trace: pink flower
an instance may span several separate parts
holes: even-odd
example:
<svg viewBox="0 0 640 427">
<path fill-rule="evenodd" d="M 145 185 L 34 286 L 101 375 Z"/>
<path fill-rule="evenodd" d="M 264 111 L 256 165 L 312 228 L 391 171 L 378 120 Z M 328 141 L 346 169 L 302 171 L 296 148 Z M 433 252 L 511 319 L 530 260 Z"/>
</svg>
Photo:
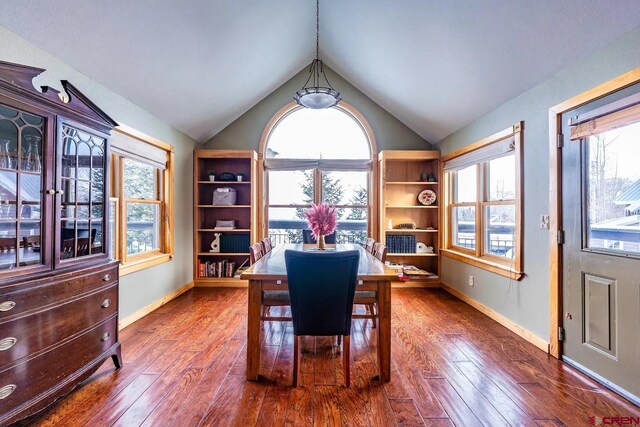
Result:
<svg viewBox="0 0 640 427">
<path fill-rule="evenodd" d="M 337 224 L 337 215 L 335 206 L 332 206 L 322 203 L 317 205 L 313 204 L 305 213 L 309 227 L 312 232 L 313 237 L 317 240 L 321 236 L 332 234 L 336 230 Z"/>
</svg>

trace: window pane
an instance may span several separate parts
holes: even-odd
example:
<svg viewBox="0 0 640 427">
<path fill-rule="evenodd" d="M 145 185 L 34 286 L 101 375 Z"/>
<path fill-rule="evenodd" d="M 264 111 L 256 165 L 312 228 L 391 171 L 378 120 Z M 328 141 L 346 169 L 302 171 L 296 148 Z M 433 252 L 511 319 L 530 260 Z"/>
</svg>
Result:
<svg viewBox="0 0 640 427">
<path fill-rule="evenodd" d="M 640 169 L 637 164 L 640 157 L 640 123 L 634 124 L 592 136 L 587 139 L 587 149 L 588 191 L 588 224 L 587 243 L 589 248 L 599 248 L 640 254 Z"/>
<path fill-rule="evenodd" d="M 485 209 L 484 228 L 484 253 L 502 256 L 511 259 L 515 257 L 514 237 L 515 233 L 516 215 L 515 205 L 498 205 L 494 206 L 487 206 Z"/>
<path fill-rule="evenodd" d="M 109 200 L 109 219 L 108 217 L 109 224 L 109 231 L 110 245 L 108 254 L 111 259 L 117 259 L 116 240 L 116 235 L 117 231 L 116 226 L 117 222 L 116 220 L 118 213 L 118 200 Z"/>
<path fill-rule="evenodd" d="M 314 179 L 314 175 L 312 170 L 307 171 L 272 171 L 268 172 L 269 189 L 269 205 L 307 205 L 313 203 Z"/>
<path fill-rule="evenodd" d="M 266 153 L 266 158 L 307 159 L 371 159 L 369 143 L 364 132 L 359 124 L 349 115 L 336 108 L 317 110 L 303 108 L 295 111 L 284 118 L 273 130 L 269 138 Z"/>
<path fill-rule="evenodd" d="M 269 236 L 274 244 L 295 243 L 302 243 L 302 229 L 307 228 L 307 222 L 304 216 L 304 208 L 268 208 L 269 222 L 268 226 L 269 230 Z"/>
<path fill-rule="evenodd" d="M 477 190 L 476 184 L 477 180 L 477 166 L 474 165 L 460 170 L 454 173 L 456 173 L 454 201 L 458 203 L 467 202 L 475 202 Z"/>
<path fill-rule="evenodd" d="M 363 244 L 366 240 L 367 236 L 368 212 L 367 208 L 346 208 L 341 210 L 337 228 L 337 243 L 346 243 Z"/>
<path fill-rule="evenodd" d="M 124 159 L 124 190 L 126 198 L 141 199 L 156 199 L 157 195 L 156 184 L 157 169 L 150 165 L 129 159 Z"/>
<path fill-rule="evenodd" d="M 2 221 L 0 224 L 0 270 L 10 269 L 16 267 L 18 245 L 16 235 L 16 222 L 10 222 Z"/>
<path fill-rule="evenodd" d="M 511 155 L 492 160 L 489 163 L 489 200 L 511 200 L 515 199 L 515 155 Z"/>
<path fill-rule="evenodd" d="M 323 202 L 333 205 L 359 205 L 366 206 L 368 202 L 367 184 L 368 180 L 368 172 L 342 172 L 332 171 L 322 173 L 322 198 Z"/>
<path fill-rule="evenodd" d="M 452 207 L 452 234 L 453 244 L 457 246 L 471 249 L 475 249 L 476 245 L 475 226 L 475 207 L 471 206 L 465 206 L 461 207 Z"/>
<path fill-rule="evenodd" d="M 160 249 L 159 240 L 160 221 L 159 220 L 159 205 L 155 204 L 139 203 L 127 203 L 127 254 L 129 255 L 157 249 Z"/>
</svg>

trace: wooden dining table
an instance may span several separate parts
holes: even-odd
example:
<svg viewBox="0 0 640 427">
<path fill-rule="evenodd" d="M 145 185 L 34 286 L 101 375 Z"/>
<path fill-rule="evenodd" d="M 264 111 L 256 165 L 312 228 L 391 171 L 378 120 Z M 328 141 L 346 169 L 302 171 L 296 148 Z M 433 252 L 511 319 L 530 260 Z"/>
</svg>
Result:
<svg viewBox="0 0 640 427">
<path fill-rule="evenodd" d="M 250 267 L 240 277 L 249 281 L 248 302 L 247 361 L 247 380 L 257 380 L 259 375 L 260 357 L 260 331 L 261 311 L 263 291 L 288 290 L 287 281 L 287 274 L 284 256 L 285 250 L 311 251 L 315 250 L 315 245 L 301 244 L 283 244 L 275 247 L 267 254 Z M 395 272 L 369 253 L 361 245 L 347 244 L 327 245 L 328 250 L 344 251 L 349 250 L 359 250 L 360 254 L 356 291 L 375 291 L 376 295 L 377 314 L 377 326 L 374 330 L 376 335 L 377 359 L 380 379 L 386 382 L 390 381 L 391 358 L 391 281 L 398 278 Z"/>
</svg>

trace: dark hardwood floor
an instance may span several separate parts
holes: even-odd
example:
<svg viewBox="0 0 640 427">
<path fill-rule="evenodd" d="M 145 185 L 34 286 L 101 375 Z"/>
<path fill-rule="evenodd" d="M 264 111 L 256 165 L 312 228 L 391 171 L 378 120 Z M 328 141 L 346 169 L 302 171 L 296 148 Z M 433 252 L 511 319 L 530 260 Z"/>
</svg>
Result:
<svg viewBox="0 0 640 427">
<path fill-rule="evenodd" d="M 194 289 L 123 330 L 121 334 L 124 368 L 115 372 L 110 360 L 84 385 L 41 416 L 32 425 L 89 426 L 194 426 L 198 425 L 277 426 L 285 425 L 358 426 L 426 425 L 431 426 L 516 426 L 587 426 L 589 416 L 640 416 L 640 409 L 573 369 L 549 356 L 469 306 L 441 290 L 394 289 L 392 295 L 392 381 L 383 385 L 375 377 L 375 348 L 370 321 L 356 320 L 352 334 L 352 387 L 344 388 L 341 360 L 331 338 L 305 338 L 302 350 L 300 387 L 290 388 L 293 350 L 291 323 L 266 323 L 262 340 L 261 381 L 245 381 L 246 289 Z"/>
</svg>

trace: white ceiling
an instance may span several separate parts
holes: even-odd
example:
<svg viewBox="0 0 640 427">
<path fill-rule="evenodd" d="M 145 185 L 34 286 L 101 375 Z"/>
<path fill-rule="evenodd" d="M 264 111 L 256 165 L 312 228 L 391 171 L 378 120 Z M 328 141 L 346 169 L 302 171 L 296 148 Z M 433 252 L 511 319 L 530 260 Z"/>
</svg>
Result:
<svg viewBox="0 0 640 427">
<path fill-rule="evenodd" d="M 424 138 L 435 142 L 545 79 L 571 63 L 640 25 L 640 1 L 630 0 L 321 0 L 321 55 L 328 65 Z M 107 0 L 2 0 L 0 24 L 203 143 L 209 139 L 307 65 L 314 55 L 315 5 L 314 0 Z"/>
</svg>

